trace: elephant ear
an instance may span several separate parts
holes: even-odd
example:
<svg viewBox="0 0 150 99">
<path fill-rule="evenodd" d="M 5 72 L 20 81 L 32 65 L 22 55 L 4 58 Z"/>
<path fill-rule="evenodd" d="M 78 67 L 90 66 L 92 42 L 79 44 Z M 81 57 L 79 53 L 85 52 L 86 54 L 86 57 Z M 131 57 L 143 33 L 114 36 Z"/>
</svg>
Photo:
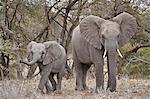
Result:
<svg viewBox="0 0 150 99">
<path fill-rule="evenodd" d="M 58 59 L 61 55 L 61 48 L 59 44 L 55 41 L 50 41 L 42 43 L 45 45 L 46 49 L 46 53 L 43 61 L 43 65 L 45 65 L 49 64 Z"/>
<path fill-rule="evenodd" d="M 131 39 L 133 35 L 137 32 L 137 25 L 136 18 L 129 14 L 129 13 L 124 12 L 122 13 L 112 19 L 120 25 L 121 34 L 119 35 L 118 44 L 119 42 L 119 47 L 121 47 Z"/>
<path fill-rule="evenodd" d="M 82 20 L 79 26 L 80 27 L 80 31 L 83 38 L 85 38 L 88 43 L 89 43 L 94 47 L 98 49 L 101 49 L 102 47 L 101 43 L 102 45 L 101 38 L 102 40 L 101 29 L 101 25 L 105 20 L 97 16 L 96 16 L 91 15 L 87 17 Z"/>
</svg>

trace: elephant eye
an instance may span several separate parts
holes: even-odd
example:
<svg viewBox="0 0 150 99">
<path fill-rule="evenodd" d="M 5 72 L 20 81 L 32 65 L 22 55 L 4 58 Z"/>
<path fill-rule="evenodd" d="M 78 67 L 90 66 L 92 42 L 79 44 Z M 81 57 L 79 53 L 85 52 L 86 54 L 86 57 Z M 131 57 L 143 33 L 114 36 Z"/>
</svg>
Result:
<svg viewBox="0 0 150 99">
<path fill-rule="evenodd" d="M 104 34 L 103 36 L 102 34 L 102 38 L 105 38 Z"/>
<path fill-rule="evenodd" d="M 43 52 L 42 50 L 42 54 L 45 54 L 44 50 Z"/>
<path fill-rule="evenodd" d="M 33 51 L 31 51 L 31 54 L 33 54 Z"/>
</svg>

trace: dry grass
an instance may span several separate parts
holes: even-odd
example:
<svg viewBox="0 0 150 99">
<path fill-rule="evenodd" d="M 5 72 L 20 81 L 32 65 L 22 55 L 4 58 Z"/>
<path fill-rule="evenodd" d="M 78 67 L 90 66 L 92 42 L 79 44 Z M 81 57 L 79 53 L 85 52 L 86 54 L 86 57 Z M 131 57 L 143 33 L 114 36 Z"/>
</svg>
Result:
<svg viewBox="0 0 150 99">
<path fill-rule="evenodd" d="M 89 78 L 87 81 L 88 87 L 89 85 L 89 90 L 82 92 L 76 91 L 74 90 L 75 86 L 75 79 L 71 78 L 73 79 L 67 79 L 69 80 L 64 79 L 62 85 L 62 94 L 58 94 L 52 93 L 49 95 L 43 95 L 39 93 L 36 91 L 38 83 L 39 80 L 35 79 L 23 81 L 9 80 L 11 81 L 5 80 L 7 81 L 1 81 L 0 84 L 0 99 L 150 99 L 150 79 L 148 80 L 141 80 L 129 79 L 125 78 L 117 81 L 118 82 L 117 87 L 117 92 L 109 93 L 111 92 L 106 92 L 106 91 L 99 94 L 94 93 L 95 85 L 95 79 L 93 79 Z M 105 82 L 105 86 L 106 88 L 106 84 Z"/>
</svg>

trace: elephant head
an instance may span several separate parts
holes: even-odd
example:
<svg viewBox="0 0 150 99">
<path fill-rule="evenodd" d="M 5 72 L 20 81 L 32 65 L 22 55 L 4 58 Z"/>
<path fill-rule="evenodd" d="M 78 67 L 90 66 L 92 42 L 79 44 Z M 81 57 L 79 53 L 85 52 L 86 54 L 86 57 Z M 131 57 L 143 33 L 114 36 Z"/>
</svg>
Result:
<svg viewBox="0 0 150 99">
<path fill-rule="evenodd" d="M 50 64 L 51 62 L 58 58 L 61 54 L 60 48 L 58 44 L 55 43 L 58 43 L 54 41 L 50 41 L 42 43 L 37 43 L 33 41 L 31 41 L 28 45 L 27 47 L 28 59 L 23 60 L 22 63 L 24 63 L 28 65 L 32 65 L 38 62 L 40 62 L 44 65 Z"/>
<path fill-rule="evenodd" d="M 98 49 L 101 49 L 103 45 L 104 47 L 107 51 L 113 48 L 114 49 L 116 49 L 123 46 L 124 44 L 130 40 L 132 36 L 136 33 L 137 27 L 136 19 L 131 15 L 125 12 L 124 12 L 119 15 L 113 18 L 112 21 L 107 20 L 100 18 L 101 17 L 91 15 L 82 20 L 79 26 L 80 26 L 81 35 L 94 47 Z"/>
<path fill-rule="evenodd" d="M 135 34 L 137 30 L 137 26 L 136 19 L 131 15 L 125 12 L 122 13 L 115 17 L 111 20 L 107 20 L 100 18 L 101 17 L 91 15 L 82 20 L 79 26 L 80 28 L 81 36 L 92 46 L 97 49 L 104 49 L 107 51 L 108 67 L 108 74 L 109 78 L 108 83 L 108 87 L 110 87 L 110 91 L 114 91 L 116 88 L 116 65 L 115 58 L 116 50 L 121 47 L 127 42 L 131 39 L 131 37 Z"/>
</svg>

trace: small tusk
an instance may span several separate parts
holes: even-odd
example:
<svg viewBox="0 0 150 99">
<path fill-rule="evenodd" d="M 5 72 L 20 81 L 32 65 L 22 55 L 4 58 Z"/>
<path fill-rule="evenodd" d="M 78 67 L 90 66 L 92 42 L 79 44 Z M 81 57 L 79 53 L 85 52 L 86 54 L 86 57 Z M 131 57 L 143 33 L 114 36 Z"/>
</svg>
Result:
<svg viewBox="0 0 150 99">
<path fill-rule="evenodd" d="M 118 48 L 117 51 L 120 57 L 123 58 L 123 56 Z"/>
<path fill-rule="evenodd" d="M 105 50 L 103 56 L 104 59 L 106 56 L 107 50 Z"/>
</svg>

